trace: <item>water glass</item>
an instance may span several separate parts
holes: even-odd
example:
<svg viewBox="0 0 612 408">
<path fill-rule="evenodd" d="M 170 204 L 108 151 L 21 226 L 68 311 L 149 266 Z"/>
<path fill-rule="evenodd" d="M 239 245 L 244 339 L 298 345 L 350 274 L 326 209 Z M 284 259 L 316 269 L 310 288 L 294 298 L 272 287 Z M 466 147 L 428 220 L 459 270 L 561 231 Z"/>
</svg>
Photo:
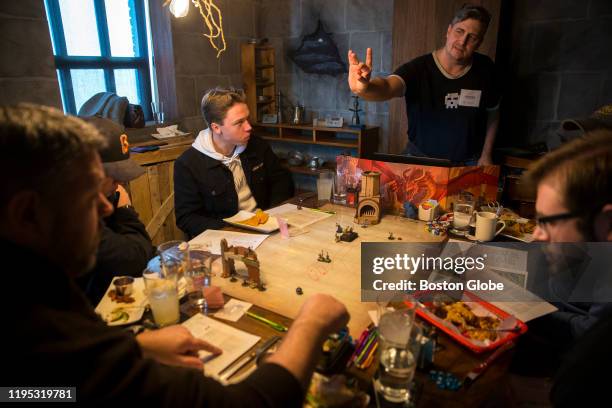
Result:
<svg viewBox="0 0 612 408">
<path fill-rule="evenodd" d="M 190 268 L 186 274 L 187 282 L 187 300 L 184 312 L 189 315 L 197 313 L 207 314 L 208 310 L 208 305 L 204 293 L 204 289 L 210 286 L 212 273 L 211 267 L 213 256 L 210 252 L 201 250 L 190 250 Z"/>
<path fill-rule="evenodd" d="M 375 378 L 376 390 L 388 401 L 398 403 L 407 401 L 410 396 L 410 386 L 414 376 L 420 344 L 420 338 L 415 338 L 415 333 L 419 333 L 417 328 L 413 330 L 416 302 L 408 295 L 402 295 L 387 302 L 378 301 L 380 319 L 378 327 L 379 339 L 379 364 Z"/>
<path fill-rule="evenodd" d="M 330 200 L 331 195 L 332 191 L 333 181 L 333 173 L 328 171 L 324 171 L 319 174 L 319 177 L 316 182 L 317 186 L 317 193 L 318 197 L 317 197 L 319 201 Z"/>
<path fill-rule="evenodd" d="M 152 112 L 154 121 L 158 124 L 163 124 L 164 122 L 164 111 L 163 102 L 161 101 L 157 102 L 153 101 L 151 103 Z"/>
<path fill-rule="evenodd" d="M 164 274 L 154 270 L 146 268 L 143 274 L 145 285 L 145 291 L 148 298 L 155 322 L 158 326 L 163 327 L 178 323 L 180 319 L 177 276 L 176 274 L 164 276 Z"/>
<path fill-rule="evenodd" d="M 189 245 L 187 242 L 179 240 L 173 240 L 160 244 L 157 248 L 160 257 L 161 271 L 163 275 L 177 275 L 177 279 L 182 278 L 190 268 Z"/>
<path fill-rule="evenodd" d="M 332 202 L 335 204 L 346 205 L 347 193 L 345 173 L 337 171 L 334 177 L 333 183 Z"/>
<path fill-rule="evenodd" d="M 474 202 L 460 199 L 454 203 L 453 208 L 453 226 L 455 230 L 460 231 L 467 231 L 471 222 L 474 210 Z"/>
</svg>

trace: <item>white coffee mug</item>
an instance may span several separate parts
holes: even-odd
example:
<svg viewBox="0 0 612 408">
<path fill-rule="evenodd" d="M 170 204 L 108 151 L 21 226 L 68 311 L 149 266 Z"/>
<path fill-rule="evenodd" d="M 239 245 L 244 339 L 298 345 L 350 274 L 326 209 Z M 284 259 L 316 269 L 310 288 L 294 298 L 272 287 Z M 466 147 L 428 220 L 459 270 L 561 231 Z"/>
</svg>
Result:
<svg viewBox="0 0 612 408">
<path fill-rule="evenodd" d="M 476 227 L 475 236 L 476 240 L 481 241 L 490 241 L 502 231 L 505 227 L 505 222 L 498 219 L 495 213 L 489 212 L 485 212 L 481 211 L 476 213 Z"/>
</svg>

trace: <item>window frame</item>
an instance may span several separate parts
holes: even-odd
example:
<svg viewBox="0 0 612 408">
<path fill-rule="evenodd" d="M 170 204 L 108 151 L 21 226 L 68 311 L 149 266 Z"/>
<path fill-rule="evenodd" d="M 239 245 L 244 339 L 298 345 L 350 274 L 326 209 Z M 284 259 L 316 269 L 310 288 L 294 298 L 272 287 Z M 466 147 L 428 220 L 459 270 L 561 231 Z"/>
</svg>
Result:
<svg viewBox="0 0 612 408">
<path fill-rule="evenodd" d="M 54 48 L 55 65 L 57 70 L 60 83 L 60 90 L 66 113 L 78 114 L 75 99 L 70 69 L 102 69 L 104 73 L 106 91 L 116 93 L 114 69 L 136 69 L 136 88 L 146 120 L 152 120 L 151 104 L 152 97 L 146 29 L 144 0 L 128 0 L 131 4 L 132 28 L 136 33 L 135 37 L 138 57 L 112 57 L 111 50 L 108 25 L 104 0 L 93 0 L 101 56 L 74 56 L 68 55 L 60 9 L 58 0 L 45 0 Z"/>
</svg>

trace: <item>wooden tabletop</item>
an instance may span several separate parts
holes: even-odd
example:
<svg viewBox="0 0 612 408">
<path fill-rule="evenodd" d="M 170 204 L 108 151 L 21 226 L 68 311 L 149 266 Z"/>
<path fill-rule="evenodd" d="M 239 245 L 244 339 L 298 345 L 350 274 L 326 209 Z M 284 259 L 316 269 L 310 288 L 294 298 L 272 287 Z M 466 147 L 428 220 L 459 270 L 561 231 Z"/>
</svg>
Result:
<svg viewBox="0 0 612 408">
<path fill-rule="evenodd" d="M 392 232 L 404 242 L 439 242 L 447 238 L 432 235 L 426 230 L 423 222 L 392 216 L 385 216 L 380 224 L 363 229 L 353 223 L 354 208 L 325 204 L 321 209 L 335 211 L 335 215 L 307 227 L 308 232 L 283 240 L 279 234 L 270 235 L 256 251 L 261 264 L 261 273 L 268 289 L 263 292 L 242 286 L 241 281 L 233 282 L 220 278 L 220 269 L 216 270 L 213 285 L 220 286 L 227 295 L 253 303 L 254 312 L 288 327 L 305 299 L 311 294 L 321 292 L 333 295 L 344 303 L 351 314 L 349 326 L 353 338 L 357 339 L 363 330 L 371 323 L 367 311 L 375 309 L 375 304 L 360 302 L 360 242 L 388 242 L 388 233 Z M 465 407 L 477 405 L 497 389 L 508 368 L 512 354 L 511 350 L 498 358 L 470 388 L 453 391 L 439 389 L 426 372 L 416 372 L 416 381 L 421 384 L 418 399 L 418 407 Z M 439 348 L 435 355 L 434 369 L 451 372 L 461 379 L 489 356 L 491 352 L 478 355 L 458 344 L 443 333 L 438 336 Z M 225 322 L 235 327 L 262 337 L 262 342 L 275 335 L 283 335 L 270 327 L 244 315 L 237 323 Z M 344 226 L 351 225 L 360 237 L 351 243 L 335 243 L 336 223 Z M 375 371 L 376 362 L 367 371 L 350 368 L 350 375 L 357 377 L 362 386 L 367 388 Z M 329 264 L 317 263 L 317 255 L 322 250 L 329 253 L 333 261 Z M 294 291 L 299 285 L 305 294 L 299 295 Z M 311 202 L 305 201 L 303 205 L 311 205 Z"/>
<path fill-rule="evenodd" d="M 216 275 L 211 284 L 221 287 L 224 293 L 237 298 L 242 299 L 284 316 L 294 318 L 307 297 L 316 293 L 326 293 L 332 295 L 345 304 L 351 315 L 349 326 L 351 335 L 358 338 L 361 333 L 370 323 L 368 311 L 376 309 L 376 304 L 371 302 L 361 302 L 361 242 L 390 242 L 387 238 L 390 232 L 403 240 L 393 242 L 441 242 L 444 238 L 430 234 L 425 228 L 425 223 L 400 217 L 392 216 L 383 217 L 380 224 L 362 228 L 353 223 L 355 209 L 326 203 L 322 208 L 337 213 L 305 228 L 305 232 L 284 240 L 278 233 L 270 235 L 256 250 L 260 266 L 261 277 L 267 287 L 264 292 L 242 286 L 242 281 L 231 282 L 227 279 L 220 278 L 220 260 L 213 263 L 213 271 Z M 350 226 L 360 235 L 352 242 L 335 242 L 335 232 L 338 224 L 343 227 Z M 332 263 L 318 262 L 317 257 L 322 250 L 331 257 Z M 246 275 L 246 270 L 240 262 L 236 266 L 239 275 Z M 300 286 L 304 295 L 297 295 L 296 290 Z"/>
</svg>

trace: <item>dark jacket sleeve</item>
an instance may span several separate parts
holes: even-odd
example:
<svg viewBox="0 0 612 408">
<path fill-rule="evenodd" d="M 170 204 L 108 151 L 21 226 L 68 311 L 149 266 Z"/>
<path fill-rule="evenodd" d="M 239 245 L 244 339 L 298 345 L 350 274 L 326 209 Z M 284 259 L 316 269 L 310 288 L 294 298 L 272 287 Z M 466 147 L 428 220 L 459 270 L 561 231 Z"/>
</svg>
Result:
<svg viewBox="0 0 612 408">
<path fill-rule="evenodd" d="M 121 273 L 132 276 L 139 276 L 149 260 L 155 255 L 155 249 L 143 223 L 139 220 L 138 215 L 132 208 L 118 207 L 107 221 L 103 230 L 102 236 L 98 251 L 98 262 L 103 263 L 115 269 L 121 269 Z"/>
<path fill-rule="evenodd" d="M 191 238 L 196 236 L 206 229 L 219 229 L 224 227 L 225 223 L 221 220 L 207 216 L 204 212 L 204 207 L 202 203 L 204 198 L 199 194 L 198 186 L 195 178 L 187 164 L 181 158 L 175 160 L 174 169 L 175 214 L 177 226 Z"/>
<path fill-rule="evenodd" d="M 138 215 L 133 209 L 120 207 L 115 209 L 112 215 L 103 220 L 103 224 L 100 243 L 98 247 L 96 263 L 91 272 L 79 278 L 80 285 L 94 306 L 99 301 L 115 276 L 126 276 L 140 277 L 148 262 L 155 254 L 155 249 L 143 223 L 139 220 Z"/>
<path fill-rule="evenodd" d="M 270 202 L 270 207 L 273 207 L 293 197 L 294 193 L 294 186 L 291 174 L 287 168 L 281 166 L 280 161 L 267 142 L 264 154 L 267 172 L 267 177 L 270 183 Z"/>
</svg>

